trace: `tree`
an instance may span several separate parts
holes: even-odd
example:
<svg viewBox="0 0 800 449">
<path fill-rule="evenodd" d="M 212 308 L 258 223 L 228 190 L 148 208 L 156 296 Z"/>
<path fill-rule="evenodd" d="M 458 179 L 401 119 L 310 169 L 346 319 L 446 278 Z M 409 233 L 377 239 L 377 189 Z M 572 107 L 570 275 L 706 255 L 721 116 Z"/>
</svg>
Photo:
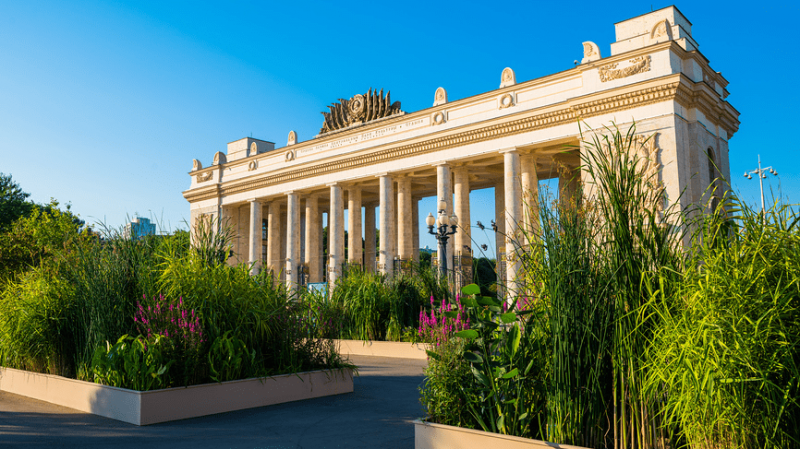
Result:
<svg viewBox="0 0 800 449">
<path fill-rule="evenodd" d="M 0 232 L 6 232 L 12 223 L 21 217 L 26 216 L 33 210 L 35 204 L 28 200 L 30 194 L 24 192 L 16 182 L 14 182 L 11 175 L 6 175 L 0 172 Z"/>
</svg>

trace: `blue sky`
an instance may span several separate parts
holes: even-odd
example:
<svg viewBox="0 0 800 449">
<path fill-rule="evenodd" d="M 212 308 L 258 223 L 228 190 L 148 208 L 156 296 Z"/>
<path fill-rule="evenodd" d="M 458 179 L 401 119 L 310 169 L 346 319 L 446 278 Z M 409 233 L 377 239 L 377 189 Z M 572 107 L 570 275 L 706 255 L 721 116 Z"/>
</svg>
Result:
<svg viewBox="0 0 800 449">
<path fill-rule="evenodd" d="M 595 2 L 322 2 L 318 3 L 282 2 L 50 2 L 5 0 L 0 3 L 0 172 L 9 173 L 39 203 L 53 198 L 71 205 L 86 220 L 120 227 L 134 213 L 155 218 L 167 228 L 183 227 L 190 208 L 180 193 L 187 188 L 193 157 L 208 165 L 215 151 L 225 151 L 226 143 L 250 135 L 284 146 L 290 129 L 305 141 L 318 133 L 326 104 L 373 87 L 389 89 L 407 112 L 430 107 L 436 87 L 445 86 L 451 101 L 495 89 L 503 67 L 510 66 L 520 82 L 568 69 L 582 56 L 581 41 L 592 40 L 606 56 L 614 39 L 614 23 L 672 4 L 617 1 L 611 6 Z M 764 184 L 795 203 L 800 200 L 794 106 L 798 96 L 797 22 L 800 16 L 798 2 L 693 2 L 674 3 L 693 24 L 693 35 L 712 67 L 730 80 L 728 101 L 740 112 L 741 130 L 729 141 L 733 188 L 754 205 L 758 200 L 758 183 L 741 175 L 757 165 L 757 154 L 781 173 Z M 490 191 L 473 193 L 472 219 L 488 223 L 494 214 Z M 433 200 L 420 204 L 421 218 L 434 208 Z M 422 233 L 422 245 L 436 246 L 434 239 Z"/>
</svg>

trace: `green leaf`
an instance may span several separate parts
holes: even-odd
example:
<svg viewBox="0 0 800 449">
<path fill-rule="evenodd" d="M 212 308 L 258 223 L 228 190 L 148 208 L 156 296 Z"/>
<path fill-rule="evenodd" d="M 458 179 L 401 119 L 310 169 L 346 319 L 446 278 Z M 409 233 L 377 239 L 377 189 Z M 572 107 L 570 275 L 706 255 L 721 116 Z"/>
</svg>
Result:
<svg viewBox="0 0 800 449">
<path fill-rule="evenodd" d="M 498 314 L 502 312 L 502 310 L 500 307 L 496 306 L 490 306 L 489 309 L 491 311 Z"/>
<path fill-rule="evenodd" d="M 462 305 L 468 308 L 473 308 L 478 307 L 478 303 L 474 298 L 470 297 L 466 297 L 461 299 L 461 301 Z"/>
<path fill-rule="evenodd" d="M 471 363 L 479 363 L 479 364 L 483 363 L 483 358 L 479 355 L 473 352 L 469 351 L 468 351 L 464 353 L 464 359 Z"/>
<path fill-rule="evenodd" d="M 475 295 L 480 295 L 481 291 L 479 286 L 473 283 L 474 284 L 469 284 L 464 286 L 461 290 L 462 295 L 468 296 Z"/>
<path fill-rule="evenodd" d="M 458 311 L 449 311 L 444 313 L 444 316 L 451 319 L 456 319 L 458 315 Z"/>
<path fill-rule="evenodd" d="M 470 329 L 466 329 L 468 330 L 463 330 L 454 334 L 454 336 L 467 339 L 472 340 L 478 337 L 479 335 L 477 331 Z"/>
<path fill-rule="evenodd" d="M 515 324 L 510 330 L 508 334 L 506 343 L 508 351 L 513 358 L 516 354 L 520 345 L 521 335 L 519 325 Z"/>
<path fill-rule="evenodd" d="M 488 306 L 498 306 L 499 302 L 490 297 L 482 297 L 478 299 L 478 303 L 481 305 Z"/>
<path fill-rule="evenodd" d="M 482 384 L 487 387 L 491 387 L 491 383 L 488 377 L 482 372 L 477 369 L 473 366 L 471 370 L 475 378 Z"/>
<path fill-rule="evenodd" d="M 515 377 L 519 374 L 519 370 L 516 368 L 514 368 L 514 369 L 507 373 L 502 376 L 503 379 L 510 379 Z"/>
<path fill-rule="evenodd" d="M 510 323 L 515 322 L 517 319 L 517 315 L 513 312 L 508 312 L 501 315 L 500 318 L 502 322 L 507 324 Z"/>
<path fill-rule="evenodd" d="M 431 358 L 435 360 L 440 360 L 440 356 L 437 353 L 430 350 L 426 350 L 427 355 Z"/>
</svg>

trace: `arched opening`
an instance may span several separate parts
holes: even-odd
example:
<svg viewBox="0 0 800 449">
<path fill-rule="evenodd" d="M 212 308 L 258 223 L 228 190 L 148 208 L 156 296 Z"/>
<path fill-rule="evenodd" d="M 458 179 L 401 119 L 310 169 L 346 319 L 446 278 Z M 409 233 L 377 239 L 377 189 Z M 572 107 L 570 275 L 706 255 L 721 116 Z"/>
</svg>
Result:
<svg viewBox="0 0 800 449">
<path fill-rule="evenodd" d="M 718 174 L 716 165 L 715 154 L 713 149 L 709 147 L 707 150 L 708 161 L 709 181 L 709 189 L 711 192 L 712 197 L 711 200 L 711 208 L 714 213 L 717 209 L 719 204 L 719 199 L 717 182 Z"/>
</svg>

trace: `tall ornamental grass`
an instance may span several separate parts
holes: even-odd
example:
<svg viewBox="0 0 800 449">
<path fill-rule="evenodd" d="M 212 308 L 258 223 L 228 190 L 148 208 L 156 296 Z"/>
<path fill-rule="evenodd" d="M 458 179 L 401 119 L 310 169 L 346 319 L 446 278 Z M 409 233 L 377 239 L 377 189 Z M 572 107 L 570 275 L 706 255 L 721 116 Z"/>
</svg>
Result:
<svg viewBox="0 0 800 449">
<path fill-rule="evenodd" d="M 732 197 L 718 213 L 707 217 L 698 225 L 687 269 L 676 279 L 674 293 L 658 291 L 653 300 L 653 309 L 662 324 L 655 332 L 648 354 L 645 384 L 655 395 L 664 390 L 664 415 L 668 431 L 680 437 L 680 442 L 689 447 L 702 449 L 743 448 L 800 448 L 800 261 L 800 215 L 790 207 L 775 205 L 764 216 Z"/>
</svg>

